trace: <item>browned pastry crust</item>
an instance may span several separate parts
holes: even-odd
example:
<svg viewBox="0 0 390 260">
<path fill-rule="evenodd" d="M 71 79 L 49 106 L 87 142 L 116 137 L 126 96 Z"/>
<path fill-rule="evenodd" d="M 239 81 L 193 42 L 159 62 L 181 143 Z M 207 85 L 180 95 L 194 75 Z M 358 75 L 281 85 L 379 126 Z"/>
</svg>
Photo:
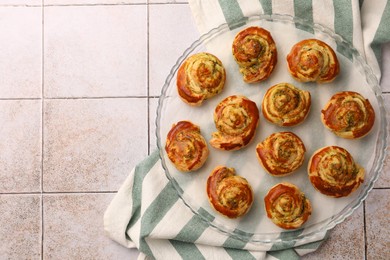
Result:
<svg viewBox="0 0 390 260">
<path fill-rule="evenodd" d="M 315 81 L 319 83 L 325 83 L 333 81 L 338 74 L 340 69 L 339 62 L 333 49 L 329 45 L 322 41 L 317 39 L 307 39 L 299 42 L 294 45 L 287 57 L 288 70 L 296 80 L 303 82 Z"/>
<path fill-rule="evenodd" d="M 368 134 L 374 125 L 375 117 L 375 112 L 368 99 L 366 99 L 358 93 L 349 91 L 335 93 L 322 111 L 322 116 L 321 118 L 324 125 L 338 136 L 349 139 L 353 139 L 360 138 Z"/>
<path fill-rule="evenodd" d="M 311 97 L 310 92 L 302 90 L 297 88 L 291 84 L 287 83 L 280 83 L 275 85 L 268 89 L 264 96 L 262 103 L 262 112 L 265 118 L 270 122 L 280 126 L 293 126 L 298 124 L 304 121 L 308 114 L 310 110 L 311 104 Z"/>
<path fill-rule="evenodd" d="M 203 101 L 216 95 L 222 91 L 224 87 L 226 78 L 226 73 L 222 63 L 217 57 L 209 53 L 202 52 L 192 55 L 185 60 L 180 67 L 177 74 L 177 89 L 179 95 L 183 101 L 190 105 L 197 106 L 201 105 Z"/>
<path fill-rule="evenodd" d="M 259 161 L 266 171 L 270 174 L 277 177 L 289 175 L 301 166 L 303 162 L 306 149 L 302 141 L 298 136 L 291 132 L 281 132 L 277 133 L 273 133 L 262 142 L 257 145 L 256 150 Z"/>
<path fill-rule="evenodd" d="M 251 187 L 245 178 L 235 175 L 235 171 L 233 168 L 229 168 L 222 166 L 218 166 L 213 171 L 208 178 L 206 188 L 209 201 L 213 208 L 225 216 L 232 218 L 240 217 L 248 212 L 253 202 L 253 192 Z"/>
<path fill-rule="evenodd" d="M 214 114 L 214 120 L 217 131 L 212 134 L 212 138 L 209 143 L 214 147 L 223 150 L 238 150 L 249 144 L 254 137 L 259 120 L 259 112 L 255 103 L 244 96 L 233 95 L 226 98 L 219 103 L 216 108 Z"/>
<path fill-rule="evenodd" d="M 316 151 L 311 158 L 308 165 L 308 172 L 309 178 L 313 186 L 320 192 L 325 195 L 338 198 L 347 196 L 358 188 L 364 180 L 365 171 L 362 167 L 355 163 L 350 153 L 346 149 L 336 146 L 327 146 Z"/>
<path fill-rule="evenodd" d="M 243 80 L 248 83 L 258 82 L 268 78 L 272 72 L 277 62 L 277 51 L 275 43 L 269 31 L 259 27 L 249 27 L 239 32 L 236 36 L 232 45 L 232 49 L 233 55 L 240 68 L 240 71 L 243 75 Z"/>
<path fill-rule="evenodd" d="M 271 188 L 268 192 L 264 199 L 265 207 L 266 212 L 268 217 L 278 226 L 284 229 L 295 229 L 300 227 L 307 221 L 311 214 L 312 210 L 310 202 L 305 196 L 305 194 L 299 190 L 299 188 L 292 184 L 288 183 L 279 183 Z"/>
<path fill-rule="evenodd" d="M 209 152 L 206 141 L 200 132 L 200 128 L 194 124 L 188 121 L 179 121 L 178 123 L 173 125 L 167 136 L 165 149 L 169 158 L 178 170 L 185 172 L 194 171 L 200 168 L 205 162 L 208 156 Z"/>
</svg>

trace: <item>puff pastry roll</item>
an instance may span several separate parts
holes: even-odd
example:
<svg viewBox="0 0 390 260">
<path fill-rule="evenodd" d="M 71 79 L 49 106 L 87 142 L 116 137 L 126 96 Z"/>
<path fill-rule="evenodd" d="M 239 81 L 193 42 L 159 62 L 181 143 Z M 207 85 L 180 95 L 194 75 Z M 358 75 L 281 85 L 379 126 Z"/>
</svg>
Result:
<svg viewBox="0 0 390 260">
<path fill-rule="evenodd" d="M 265 118 L 270 122 L 280 126 L 293 126 L 298 124 L 304 121 L 308 114 L 310 110 L 311 104 L 311 97 L 310 92 L 302 90 L 297 88 L 291 84 L 287 83 L 280 83 L 275 85 L 268 89 L 264 96 L 262 103 L 262 112 Z"/>
<path fill-rule="evenodd" d="M 316 151 L 311 158 L 308 165 L 308 173 L 310 181 L 315 188 L 320 192 L 325 195 L 338 198 L 347 196 L 358 188 L 364 180 L 365 171 L 362 167 L 355 163 L 353 158 L 349 152 L 345 149 L 337 146 L 327 146 Z"/>
<path fill-rule="evenodd" d="M 237 218 L 247 213 L 251 207 L 253 200 L 253 192 L 251 187 L 245 178 L 236 175 L 235 169 L 222 166 L 217 166 L 212 172 L 208 178 L 206 188 L 209 201 L 213 208 L 225 216 L 231 218 Z"/>
<path fill-rule="evenodd" d="M 265 209 L 268 217 L 278 226 L 284 229 L 295 229 L 300 227 L 307 221 L 311 214 L 312 210 L 310 202 L 303 192 L 300 191 L 299 188 L 292 184 L 288 183 L 279 183 L 271 188 L 268 192 L 264 199 L 265 205 Z"/>
<path fill-rule="evenodd" d="M 285 176 L 290 174 L 301 166 L 304 160 L 306 149 L 302 141 L 298 136 L 291 132 L 280 132 L 278 133 L 273 133 L 263 141 L 257 145 L 256 150 L 258 159 L 260 163 L 268 173 L 274 176 Z"/>
<path fill-rule="evenodd" d="M 208 156 L 209 152 L 206 141 L 200 132 L 200 128 L 196 125 L 188 121 L 180 121 L 173 125 L 167 136 L 165 148 L 168 156 L 171 161 L 179 171 L 187 172 L 196 170 L 200 168 L 205 162 Z"/>
<path fill-rule="evenodd" d="M 192 55 L 185 60 L 180 67 L 177 74 L 177 89 L 179 95 L 183 101 L 190 105 L 197 106 L 201 105 L 203 101 L 216 95 L 222 91 L 224 87 L 226 78 L 226 73 L 222 63 L 217 57 L 209 53 L 202 52 Z"/>
<path fill-rule="evenodd" d="M 258 82 L 268 78 L 272 72 L 277 62 L 277 51 L 275 43 L 269 31 L 259 27 L 250 27 L 241 31 L 236 35 L 232 45 L 232 49 L 233 55 L 240 69 L 239 69 L 243 76 L 243 80 L 248 83 Z"/>
<path fill-rule="evenodd" d="M 321 118 L 324 125 L 338 136 L 349 139 L 353 139 L 360 138 L 368 134 L 374 125 L 375 117 L 375 112 L 368 99 L 366 99 L 358 93 L 349 91 L 343 91 L 345 92 L 340 92 L 333 95 L 322 111 L 322 115 Z"/>
<path fill-rule="evenodd" d="M 259 120 L 259 112 L 255 103 L 244 96 L 234 95 L 226 98 L 219 103 L 216 108 L 214 114 L 214 120 L 217 132 L 212 133 L 212 139 L 210 140 L 210 144 L 217 149 L 226 150 L 237 150 L 242 148 L 248 144 L 254 137 Z"/>
<path fill-rule="evenodd" d="M 307 39 L 299 42 L 294 45 L 287 57 L 288 70 L 296 80 L 303 82 L 315 81 L 319 83 L 325 83 L 333 81 L 338 74 L 340 69 L 339 62 L 333 49 L 329 45 L 322 41 L 317 39 Z"/>
</svg>

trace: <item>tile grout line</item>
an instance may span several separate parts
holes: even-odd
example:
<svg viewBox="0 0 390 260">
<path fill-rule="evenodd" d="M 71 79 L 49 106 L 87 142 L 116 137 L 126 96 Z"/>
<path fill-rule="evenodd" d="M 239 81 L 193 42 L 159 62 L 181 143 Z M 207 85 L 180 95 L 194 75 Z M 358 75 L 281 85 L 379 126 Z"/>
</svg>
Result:
<svg viewBox="0 0 390 260">
<path fill-rule="evenodd" d="M 149 50 L 150 48 L 149 43 L 150 39 L 149 34 L 149 22 L 150 16 L 149 11 L 150 13 L 149 6 L 149 0 L 147 0 L 146 5 L 146 47 L 147 51 L 146 56 L 147 65 L 146 72 L 146 76 L 147 96 L 147 155 L 150 155 L 150 148 L 151 142 L 150 129 L 151 131 L 150 118 L 150 79 L 149 81 L 150 73 L 149 69 L 150 63 L 150 57 Z"/>
<path fill-rule="evenodd" d="M 40 195 L 41 199 L 41 260 L 43 260 L 44 246 L 44 211 L 43 192 L 44 190 L 43 185 L 44 163 L 44 95 L 44 74 L 45 70 L 44 61 L 44 41 L 45 37 L 44 36 L 45 32 L 44 27 L 44 0 L 41 1 L 42 7 L 41 5 L 42 24 L 41 53 L 42 57 L 41 62 L 42 62 L 41 67 L 42 71 L 41 78 L 41 139 L 41 191 Z"/>
</svg>

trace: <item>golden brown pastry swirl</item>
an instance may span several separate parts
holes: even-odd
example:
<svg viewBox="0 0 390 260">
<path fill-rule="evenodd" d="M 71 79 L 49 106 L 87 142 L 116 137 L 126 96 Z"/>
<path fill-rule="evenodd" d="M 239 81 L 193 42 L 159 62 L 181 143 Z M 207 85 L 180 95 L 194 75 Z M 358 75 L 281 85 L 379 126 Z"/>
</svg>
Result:
<svg viewBox="0 0 390 260">
<path fill-rule="evenodd" d="M 200 168 L 205 162 L 208 156 L 209 152 L 206 141 L 200 132 L 200 128 L 192 123 L 188 121 L 181 121 L 173 125 L 167 136 L 166 144 L 165 149 L 169 158 L 178 170 L 186 172 L 190 171 L 194 171 Z"/>
<path fill-rule="evenodd" d="M 199 106 L 203 101 L 216 95 L 222 91 L 224 87 L 226 78 L 226 73 L 222 63 L 217 57 L 209 53 L 202 52 L 193 55 L 187 58 L 180 67 L 177 74 L 177 85 L 178 93 L 182 100 L 187 103 L 194 106 Z"/>
<path fill-rule="evenodd" d="M 250 83 L 258 82 L 268 78 L 272 72 L 277 62 L 277 51 L 275 43 L 269 31 L 259 27 L 250 27 L 241 31 L 236 35 L 232 45 L 232 49 L 233 55 L 240 68 L 240 71 L 243 75 L 243 81 Z"/>
<path fill-rule="evenodd" d="M 207 183 L 207 192 L 210 204 L 220 213 L 230 218 L 236 218 L 241 216 L 248 212 L 253 202 L 253 192 L 251 187 L 245 178 L 235 175 L 235 171 L 233 168 L 229 168 L 222 166 L 218 166 L 213 171 L 208 178 Z"/>
<path fill-rule="evenodd" d="M 324 125 L 338 136 L 349 139 L 361 138 L 370 132 L 374 124 L 375 118 L 375 113 L 373 108 L 368 100 L 358 93 L 349 91 L 335 93 L 322 111 L 322 121 Z"/>
<path fill-rule="evenodd" d="M 311 104 L 311 97 L 310 92 L 298 89 L 291 84 L 287 83 L 280 83 L 275 85 L 268 89 L 264 96 L 262 103 L 262 111 L 265 118 L 272 123 L 281 126 L 293 126 L 303 122 L 307 115 L 310 110 Z"/>
<path fill-rule="evenodd" d="M 302 141 L 298 136 L 291 132 L 281 132 L 277 133 L 273 133 L 262 142 L 257 145 L 256 150 L 259 161 L 266 171 L 270 174 L 277 177 L 281 176 L 285 176 L 290 174 L 301 166 L 303 162 L 306 149 Z"/>
<path fill-rule="evenodd" d="M 315 81 L 319 83 L 325 83 L 333 81 L 339 73 L 339 63 L 336 54 L 330 46 L 324 42 L 317 39 L 306 39 L 295 44 L 287 56 L 288 69 L 293 77 L 297 80 L 303 82 Z"/>
<path fill-rule="evenodd" d="M 353 158 L 349 152 L 345 149 L 337 146 L 327 146 L 316 151 L 311 158 L 308 165 L 308 173 L 310 181 L 316 189 L 327 196 L 338 197 L 342 197 L 347 196 L 359 187 L 364 180 L 365 171 L 362 167 L 355 163 Z"/>
<path fill-rule="evenodd" d="M 264 199 L 266 212 L 268 217 L 278 226 L 284 229 L 294 229 L 298 228 L 304 224 L 308 219 L 311 214 L 312 209 L 310 202 L 306 197 L 304 193 L 299 190 L 299 188 L 292 184 L 288 183 L 279 183 L 271 188 L 268 192 Z"/>
<path fill-rule="evenodd" d="M 259 112 L 255 103 L 244 96 L 233 95 L 226 98 L 219 103 L 216 108 L 214 114 L 214 120 L 217 131 L 212 134 L 212 139 L 210 140 L 210 144 L 217 149 L 226 150 L 237 150 L 242 148 L 248 144 L 254 137 L 259 120 Z"/>
</svg>

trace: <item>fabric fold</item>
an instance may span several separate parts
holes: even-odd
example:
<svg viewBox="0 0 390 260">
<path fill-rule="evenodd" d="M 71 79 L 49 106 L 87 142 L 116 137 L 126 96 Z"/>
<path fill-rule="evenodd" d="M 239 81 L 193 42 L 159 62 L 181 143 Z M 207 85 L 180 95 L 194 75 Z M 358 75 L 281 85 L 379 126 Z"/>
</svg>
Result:
<svg viewBox="0 0 390 260">
<path fill-rule="evenodd" d="M 175 259 L 215 259 L 225 256 L 234 259 L 266 259 L 266 257 L 276 257 L 277 260 L 282 255 L 297 255 L 311 251 L 319 246 L 326 235 L 325 233 L 315 238 L 312 242 L 316 242 L 312 247 L 302 248 L 297 251 L 293 250 L 295 243 L 283 243 L 266 246 L 249 242 L 245 242 L 221 232 L 210 226 L 202 219 L 188 208 L 180 198 L 172 185 L 168 180 L 162 167 L 157 150 L 133 169 L 123 184 L 107 209 L 104 216 L 104 227 L 108 236 L 124 246 L 130 248 L 137 247 L 142 253 L 139 259 L 143 259 L 147 256 L 158 259 L 164 259 L 168 257 Z M 266 256 L 269 250 L 273 252 Z M 287 249 L 286 253 L 281 252 Z"/>
</svg>

